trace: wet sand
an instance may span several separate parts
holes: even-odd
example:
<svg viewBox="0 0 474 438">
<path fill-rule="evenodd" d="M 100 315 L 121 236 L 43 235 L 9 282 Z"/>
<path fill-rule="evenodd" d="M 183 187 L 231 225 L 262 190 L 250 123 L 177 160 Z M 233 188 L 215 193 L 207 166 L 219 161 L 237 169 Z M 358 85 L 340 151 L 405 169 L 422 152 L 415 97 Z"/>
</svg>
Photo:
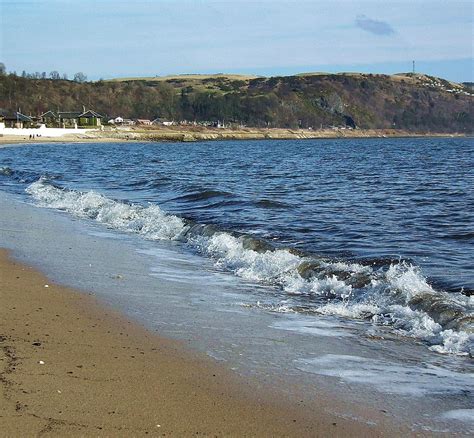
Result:
<svg viewBox="0 0 474 438">
<path fill-rule="evenodd" d="M 52 283 L 42 274 L 9 258 L 6 250 L 0 250 L 0 381 L 2 393 L 0 397 L 0 436 L 239 436 L 394 436 L 388 430 L 332 415 L 317 406 L 296 406 L 272 393 L 256 386 L 255 382 L 235 375 L 203 355 L 189 352 L 178 342 L 164 339 L 123 318 L 120 314 L 103 307 L 91 296 Z"/>
</svg>

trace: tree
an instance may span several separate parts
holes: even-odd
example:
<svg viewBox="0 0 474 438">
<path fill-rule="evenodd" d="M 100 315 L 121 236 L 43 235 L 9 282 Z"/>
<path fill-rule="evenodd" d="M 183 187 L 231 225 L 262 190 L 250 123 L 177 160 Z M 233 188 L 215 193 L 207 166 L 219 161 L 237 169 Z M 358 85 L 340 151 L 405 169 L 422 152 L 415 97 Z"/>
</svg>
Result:
<svg viewBox="0 0 474 438">
<path fill-rule="evenodd" d="M 6 68 L 4 63 L 2 62 L 0 62 L 0 75 L 2 76 L 6 74 Z"/>
<path fill-rule="evenodd" d="M 51 71 L 50 74 L 50 78 L 54 80 L 58 80 L 60 79 L 60 75 L 58 71 Z"/>
<path fill-rule="evenodd" d="M 74 75 L 74 81 L 77 82 L 82 83 L 87 81 L 87 77 L 84 73 L 80 72 L 79 72 Z"/>
<path fill-rule="evenodd" d="M 180 103 L 181 111 L 181 117 L 186 120 L 191 120 L 194 118 L 193 109 L 188 96 L 184 88 L 181 91 Z"/>
</svg>

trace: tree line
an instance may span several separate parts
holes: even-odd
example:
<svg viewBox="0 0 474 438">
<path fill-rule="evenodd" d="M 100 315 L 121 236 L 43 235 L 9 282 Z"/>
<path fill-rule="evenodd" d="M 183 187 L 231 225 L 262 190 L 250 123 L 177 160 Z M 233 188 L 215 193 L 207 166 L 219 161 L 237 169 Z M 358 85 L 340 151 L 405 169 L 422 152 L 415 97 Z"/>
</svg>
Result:
<svg viewBox="0 0 474 438">
<path fill-rule="evenodd" d="M 48 74 L 47 72 L 39 72 L 29 73 L 23 70 L 21 76 L 22 78 L 33 79 L 39 79 L 46 80 L 44 79 L 59 80 L 69 80 L 67 73 L 63 73 L 62 75 L 57 71 L 52 71 Z M 87 81 L 87 77 L 83 72 L 78 72 L 74 74 L 72 81 L 81 83 Z"/>
<path fill-rule="evenodd" d="M 55 80 L 69 80 L 67 73 L 60 74 L 58 71 L 54 70 L 48 73 L 46 72 L 26 72 L 24 69 L 21 74 L 22 78 L 42 80 L 48 79 Z M 82 83 L 87 81 L 87 76 L 82 72 L 78 72 L 73 75 L 72 81 Z M 7 75 L 5 63 L 0 62 L 0 75 Z M 15 71 L 9 73 L 13 76 L 17 76 L 17 72 Z"/>
</svg>

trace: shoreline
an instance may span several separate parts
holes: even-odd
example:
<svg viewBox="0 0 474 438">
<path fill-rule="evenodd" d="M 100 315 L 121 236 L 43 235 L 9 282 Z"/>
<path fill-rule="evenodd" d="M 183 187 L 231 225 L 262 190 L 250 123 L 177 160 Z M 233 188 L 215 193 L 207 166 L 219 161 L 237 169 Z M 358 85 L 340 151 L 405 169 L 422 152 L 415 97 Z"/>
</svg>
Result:
<svg viewBox="0 0 474 438">
<path fill-rule="evenodd" d="M 390 435 L 386 424 L 375 426 L 327 413 L 321 406 L 331 406 L 331 400 L 312 406 L 297 406 L 261 388 L 249 379 L 240 377 L 205 356 L 186 350 L 180 342 L 162 338 L 125 318 L 88 295 L 53 283 L 36 270 L 16 262 L 7 251 L 0 249 L 0 379 L 3 391 L 0 413 L 0 426 L 7 435 L 37 435 L 126 436 L 141 434 L 181 436 L 186 435 L 239 436 L 379 436 Z"/>
<path fill-rule="evenodd" d="M 347 129 L 297 130 L 277 128 L 271 128 L 267 129 L 259 128 L 227 129 L 209 128 L 167 127 L 155 129 L 143 128 L 120 129 L 112 130 L 80 132 L 72 134 L 68 133 L 61 136 L 42 136 L 33 140 L 25 135 L 0 135 L 0 147 L 19 143 L 23 144 L 48 143 L 58 142 L 79 143 L 95 142 L 99 143 L 128 141 L 143 142 L 188 142 L 234 140 L 306 140 L 316 139 L 391 138 L 451 138 L 458 137 L 462 138 L 471 136 L 473 134 L 453 133 L 421 133 L 390 129 L 369 129 L 363 130 L 359 129 L 351 130 Z"/>
</svg>

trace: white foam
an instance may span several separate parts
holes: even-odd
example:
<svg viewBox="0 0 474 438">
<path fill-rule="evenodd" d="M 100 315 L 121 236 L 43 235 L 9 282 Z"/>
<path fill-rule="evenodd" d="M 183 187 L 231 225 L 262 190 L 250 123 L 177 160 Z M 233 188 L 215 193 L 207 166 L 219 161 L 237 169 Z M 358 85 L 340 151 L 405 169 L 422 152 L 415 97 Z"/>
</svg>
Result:
<svg viewBox="0 0 474 438">
<path fill-rule="evenodd" d="M 429 364 L 423 365 L 404 365 L 356 356 L 328 354 L 320 357 L 296 360 L 297 368 L 303 371 L 327 376 L 336 377 L 348 382 L 374 386 L 379 392 L 416 396 L 420 397 L 427 394 L 463 394 L 467 391 L 474 391 L 474 373 L 459 373 Z"/>
<path fill-rule="evenodd" d="M 390 289 L 394 295 L 396 294 L 404 299 L 406 304 L 415 297 L 415 296 L 426 293 L 432 294 L 436 292 L 427 283 L 424 277 L 422 276 L 417 268 L 413 266 L 408 266 L 402 263 L 400 264 L 390 266 L 385 275 L 385 281 L 390 285 Z"/>
<path fill-rule="evenodd" d="M 458 332 L 451 330 L 440 331 L 439 335 L 440 339 L 437 344 L 430 347 L 429 346 L 430 350 L 443 354 L 451 354 L 462 355 L 467 356 L 470 348 L 470 345 L 473 341 L 473 336 L 463 331 Z"/>
<path fill-rule="evenodd" d="M 442 418 L 448 419 L 452 419 L 468 423 L 470 423 L 474 424 L 474 409 L 456 409 L 458 410 L 453 410 L 447 411 L 442 414 Z"/>
<path fill-rule="evenodd" d="M 40 202 L 40 205 L 65 211 L 79 217 L 93 219 L 112 228 L 128 232 L 138 233 L 151 240 L 168 240 L 176 239 L 183 231 L 185 227 L 184 221 L 176 216 L 165 214 L 156 204 L 145 207 L 117 202 L 93 191 L 86 192 L 70 191 L 63 190 L 47 184 L 41 180 L 32 184 L 27 188 L 27 192 Z"/>
<path fill-rule="evenodd" d="M 261 252 L 246 248 L 244 239 L 225 232 L 193 233 L 189 225 L 181 218 L 164 212 L 156 205 L 143 206 L 126 204 L 112 200 L 94 191 L 82 192 L 57 188 L 42 179 L 28 186 L 27 191 L 43 206 L 66 211 L 76 216 L 95 220 L 111 228 L 141 235 L 144 239 L 157 240 L 183 240 L 199 252 L 212 258 L 216 265 L 244 279 L 278 287 L 289 295 L 308 296 L 312 301 L 311 308 L 322 314 L 335 315 L 352 318 L 372 319 L 373 323 L 392 326 L 399 334 L 424 340 L 430 344 L 433 352 L 466 355 L 471 352 L 474 337 L 463 331 L 445 330 L 424 308 L 410 308 L 410 302 L 415 299 L 423 301 L 426 297 L 442 298 L 443 302 L 461 308 L 464 316 L 472 314 L 473 300 L 460 294 L 450 294 L 434 290 L 427 282 L 417 267 L 404 263 L 392 265 L 384 271 L 360 264 L 318 260 L 318 274 L 304 279 L 297 270 L 303 262 L 313 263 L 314 259 L 301 257 L 284 248 Z M 350 283 L 338 278 L 337 272 L 344 272 L 350 280 L 362 276 L 364 285 L 355 290 Z M 272 306 L 282 312 L 292 312 L 291 305 Z"/>
<path fill-rule="evenodd" d="M 216 259 L 218 264 L 223 265 L 228 269 L 232 270 L 235 274 L 246 279 L 257 281 L 262 281 L 276 283 L 280 283 L 284 282 L 288 274 L 294 272 L 302 259 L 286 250 L 269 251 L 262 253 L 244 248 L 242 239 L 233 236 L 227 233 L 217 233 L 210 237 L 204 236 L 199 236 L 193 240 L 204 252 Z"/>
<path fill-rule="evenodd" d="M 296 332 L 306 334 L 329 337 L 350 337 L 355 335 L 334 323 L 327 321 L 312 318 L 311 320 L 285 320 L 274 323 L 271 327 L 282 330 Z"/>
</svg>

